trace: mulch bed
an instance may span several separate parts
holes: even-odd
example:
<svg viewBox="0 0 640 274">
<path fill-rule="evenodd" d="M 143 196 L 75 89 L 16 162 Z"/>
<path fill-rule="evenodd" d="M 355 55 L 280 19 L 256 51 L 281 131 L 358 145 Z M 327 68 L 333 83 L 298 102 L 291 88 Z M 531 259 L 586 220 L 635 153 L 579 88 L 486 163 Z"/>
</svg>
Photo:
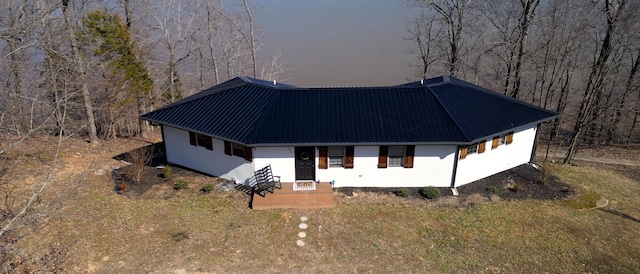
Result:
<svg viewBox="0 0 640 274">
<path fill-rule="evenodd" d="M 203 187 L 209 184 L 214 184 L 214 191 L 218 191 L 227 192 L 233 189 L 234 185 L 230 182 L 224 179 L 210 176 L 190 169 L 185 167 L 173 165 L 168 166 L 171 170 L 171 177 L 167 179 L 164 175 L 164 167 L 166 163 L 165 153 L 162 149 L 162 144 L 158 143 L 137 149 L 147 151 L 150 158 L 144 168 L 140 182 L 135 182 L 132 177 L 132 165 L 126 165 L 111 172 L 113 185 L 113 190 L 117 193 L 129 198 L 152 199 L 167 199 L 177 197 L 183 197 L 206 194 Z M 115 159 L 125 161 L 131 161 L 131 151 L 114 157 Z M 181 181 L 187 182 L 187 187 L 184 189 L 177 189 L 176 185 Z"/>
<path fill-rule="evenodd" d="M 528 164 L 524 164 L 517 167 L 456 188 L 461 196 L 477 194 L 487 198 L 495 195 L 504 200 L 527 199 L 553 200 L 566 198 L 574 194 L 575 190 L 555 176 L 545 174 L 544 172 Z M 352 196 L 354 192 L 363 192 L 385 194 L 396 194 L 403 188 L 359 188 L 348 187 L 336 189 L 347 196 Z M 407 198 L 425 199 L 422 194 L 422 188 L 405 188 L 409 190 Z M 439 188 L 442 196 L 453 196 L 452 191 L 448 188 Z"/>
<path fill-rule="evenodd" d="M 546 174 L 543 169 L 527 164 L 523 165 L 456 188 L 461 196 L 478 195 L 488 198 L 497 197 L 503 200 L 526 199 L 553 200 L 566 198 L 574 194 L 575 190 L 555 176 Z M 127 175 L 127 167 L 113 170 L 112 174 L 115 191 L 129 197 L 148 198 L 168 198 L 175 197 L 177 193 L 173 186 L 180 180 L 189 180 L 189 193 L 196 194 L 206 184 L 213 184 L 222 191 L 229 191 L 234 185 L 221 178 L 215 178 L 180 166 L 171 166 L 173 178 L 164 178 L 162 170 L 155 167 L 166 162 L 161 144 L 155 144 L 142 148 L 150 152 L 152 161 L 145 167 L 141 182 L 134 183 Z M 350 197 L 356 192 L 361 193 L 384 194 L 398 194 L 400 190 L 408 191 L 407 198 L 425 199 L 422 193 L 422 188 L 360 188 L 347 187 L 334 190 Z M 450 188 L 439 188 L 441 196 L 453 196 Z M 114 158 L 121 160 L 126 160 L 129 154 L 125 153 Z M 126 190 L 122 191 L 120 187 L 122 183 L 126 184 Z"/>
</svg>

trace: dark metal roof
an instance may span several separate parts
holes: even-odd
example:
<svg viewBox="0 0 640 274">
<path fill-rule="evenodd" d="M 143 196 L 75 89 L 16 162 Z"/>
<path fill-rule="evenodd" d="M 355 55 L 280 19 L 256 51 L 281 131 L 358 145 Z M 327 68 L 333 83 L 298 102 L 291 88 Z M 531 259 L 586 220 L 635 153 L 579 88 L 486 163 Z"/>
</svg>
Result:
<svg viewBox="0 0 640 274">
<path fill-rule="evenodd" d="M 391 87 L 329 88 L 304 88 L 249 78 L 236 78 L 142 116 L 145 120 L 189 130 L 248 145 L 305 144 L 343 144 L 440 143 L 467 144 L 513 130 L 517 127 L 548 121 L 557 118 L 559 114 L 522 102 L 451 77 L 445 76 Z"/>
</svg>

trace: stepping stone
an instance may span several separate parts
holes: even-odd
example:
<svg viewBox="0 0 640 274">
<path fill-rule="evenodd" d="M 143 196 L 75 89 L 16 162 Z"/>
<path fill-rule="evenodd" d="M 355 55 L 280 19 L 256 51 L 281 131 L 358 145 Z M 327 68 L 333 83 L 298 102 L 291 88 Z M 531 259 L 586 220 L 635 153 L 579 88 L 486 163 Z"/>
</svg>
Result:
<svg viewBox="0 0 640 274">
<path fill-rule="evenodd" d="M 308 227 L 308 225 L 304 223 L 301 223 L 299 226 L 300 229 L 307 229 Z"/>
<path fill-rule="evenodd" d="M 308 217 L 306 216 L 302 216 L 301 218 L 300 216 L 300 220 L 303 222 L 304 222 L 308 221 Z"/>
<path fill-rule="evenodd" d="M 601 208 L 607 205 L 609 201 L 607 199 L 603 198 L 602 198 L 596 202 L 596 208 Z"/>
<path fill-rule="evenodd" d="M 300 240 L 298 240 L 297 239 L 296 244 L 301 247 L 305 245 L 304 241 Z"/>
<path fill-rule="evenodd" d="M 306 237 L 306 233 L 304 232 L 299 232 L 298 235 L 299 238 L 305 238 Z"/>
</svg>

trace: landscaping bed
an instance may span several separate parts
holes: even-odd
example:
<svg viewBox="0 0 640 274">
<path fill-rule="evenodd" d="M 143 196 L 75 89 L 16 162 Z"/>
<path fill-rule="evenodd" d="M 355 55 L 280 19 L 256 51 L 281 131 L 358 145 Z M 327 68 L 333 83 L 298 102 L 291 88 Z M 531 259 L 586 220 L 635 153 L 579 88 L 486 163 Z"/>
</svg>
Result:
<svg viewBox="0 0 640 274">
<path fill-rule="evenodd" d="M 517 167 L 456 188 L 461 196 L 478 195 L 488 199 L 496 200 L 496 197 L 503 200 L 526 199 L 554 200 L 567 198 L 576 192 L 570 185 L 563 182 L 557 177 L 546 173 L 543 169 L 539 169 L 527 163 Z M 423 192 L 423 188 L 362 188 L 347 187 L 335 189 L 340 193 L 348 197 L 358 196 L 360 193 L 384 195 L 395 195 L 412 199 L 427 199 Z M 450 188 L 438 188 L 440 191 L 440 197 L 452 196 L 453 194 Z"/>
</svg>

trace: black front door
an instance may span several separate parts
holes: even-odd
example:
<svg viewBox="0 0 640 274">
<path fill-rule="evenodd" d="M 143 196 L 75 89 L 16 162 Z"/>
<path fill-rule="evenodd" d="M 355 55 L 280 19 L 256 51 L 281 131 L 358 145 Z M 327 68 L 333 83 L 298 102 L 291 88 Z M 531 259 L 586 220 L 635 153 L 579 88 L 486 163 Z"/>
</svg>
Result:
<svg viewBox="0 0 640 274">
<path fill-rule="evenodd" d="M 295 180 L 315 180 L 315 147 L 295 147 L 295 173 L 296 171 Z"/>
</svg>

